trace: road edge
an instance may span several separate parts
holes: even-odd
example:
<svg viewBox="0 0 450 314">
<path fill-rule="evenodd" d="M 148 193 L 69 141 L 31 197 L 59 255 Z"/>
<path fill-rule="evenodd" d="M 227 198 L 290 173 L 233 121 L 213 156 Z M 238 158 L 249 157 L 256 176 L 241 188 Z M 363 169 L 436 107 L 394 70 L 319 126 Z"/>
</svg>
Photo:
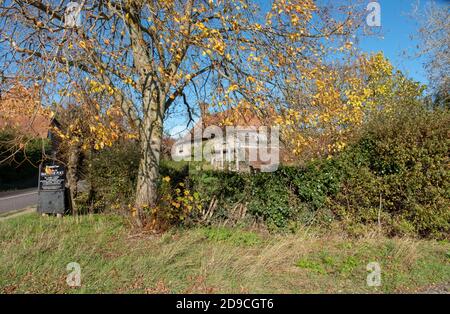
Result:
<svg viewBox="0 0 450 314">
<path fill-rule="evenodd" d="M 36 212 L 37 208 L 36 206 L 30 206 L 25 208 L 13 211 L 10 211 L 6 213 L 0 215 L 0 222 L 5 220 L 23 215 L 29 213 Z"/>
</svg>

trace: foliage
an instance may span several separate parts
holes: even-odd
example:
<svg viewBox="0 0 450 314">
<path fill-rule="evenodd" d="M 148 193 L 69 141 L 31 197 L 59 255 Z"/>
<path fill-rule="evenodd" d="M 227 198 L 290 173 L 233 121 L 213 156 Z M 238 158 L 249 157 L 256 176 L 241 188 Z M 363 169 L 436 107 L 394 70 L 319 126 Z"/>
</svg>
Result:
<svg viewBox="0 0 450 314">
<path fill-rule="evenodd" d="M 117 101 L 112 97 L 110 92 L 106 92 L 93 86 L 92 82 L 73 77 L 73 84 L 66 86 L 59 91 L 60 96 L 64 97 L 68 100 L 64 102 L 54 102 L 51 106 L 57 117 L 61 127 L 54 129 L 54 133 L 58 136 L 61 141 L 61 151 L 70 151 L 70 146 L 79 146 L 82 152 L 87 152 L 93 150 L 97 151 L 106 147 L 111 147 L 116 141 L 120 141 L 126 139 L 135 139 L 137 136 L 135 131 L 129 124 Z"/>
<path fill-rule="evenodd" d="M 179 182 L 176 184 L 171 183 L 171 178 L 168 176 L 163 177 L 159 186 L 159 199 L 156 206 L 149 208 L 151 223 L 150 227 L 155 228 L 161 228 L 168 227 L 182 223 L 187 224 L 189 220 L 192 216 L 196 216 L 193 214 L 202 210 L 202 205 L 200 201 L 200 197 L 198 192 L 191 192 L 184 182 Z"/>
<path fill-rule="evenodd" d="M 448 126 L 450 122 L 450 112 L 443 110 L 430 111 L 417 104 L 407 104 L 395 111 L 381 113 L 364 127 L 359 139 L 342 152 L 334 157 L 312 161 L 302 167 L 283 167 L 274 173 L 261 173 L 254 175 L 218 172 L 191 173 L 193 189 L 199 191 L 206 203 L 214 197 L 219 198 L 223 212 L 218 211 L 219 217 L 226 218 L 226 211 L 236 203 L 241 202 L 247 206 L 249 215 L 260 217 L 271 226 L 286 227 L 294 220 L 325 223 L 333 218 L 341 220 L 350 229 L 359 223 L 368 225 L 381 223 L 380 227 L 389 234 L 414 234 L 422 236 L 447 237 L 449 233 L 450 211 L 448 206 L 450 194 L 448 163 L 449 154 Z"/>
<path fill-rule="evenodd" d="M 92 182 L 91 183 L 95 196 L 95 206 L 97 210 L 102 210 L 106 208 L 121 208 L 128 205 L 134 196 L 139 160 L 139 152 L 138 145 L 132 141 L 122 141 L 94 153 L 91 163 L 93 163 L 88 176 Z M 89 171 L 85 164 L 85 171 Z"/>
<path fill-rule="evenodd" d="M 421 107 L 410 105 L 402 108 L 394 115 L 380 115 L 366 126 L 367 130 L 359 142 L 347 152 L 338 158 L 345 172 L 345 177 L 341 184 L 341 189 L 333 200 L 331 205 L 339 216 L 353 222 L 374 223 L 380 214 L 381 224 L 393 233 L 412 233 L 424 236 L 448 236 L 450 229 L 450 210 L 448 205 L 450 197 L 449 173 L 448 169 L 449 159 L 449 151 L 448 126 L 450 122 L 450 112 L 443 110 L 427 111 Z"/>
<path fill-rule="evenodd" d="M 295 218 L 296 209 L 298 204 L 297 200 L 294 196 L 293 188 L 290 188 L 289 181 L 282 177 L 281 178 L 273 173 L 262 173 L 256 176 L 247 178 L 251 181 L 250 188 L 250 196 L 248 200 L 248 205 L 249 213 L 257 217 L 261 217 L 270 225 L 278 227 L 282 227 L 286 226 L 289 220 Z"/>
<path fill-rule="evenodd" d="M 413 98 L 409 103 L 403 100 L 395 110 L 381 112 L 363 126 L 358 136 L 343 151 L 330 157 L 311 160 L 302 166 L 282 166 L 276 172 L 251 174 L 222 171 L 200 171 L 198 165 L 168 161 L 162 162 L 159 205 L 152 213 L 169 224 L 189 224 L 193 222 L 212 223 L 227 221 L 242 223 L 263 222 L 272 229 L 295 229 L 300 224 L 322 224 L 327 225 L 336 220 L 341 221 L 349 233 L 358 234 L 362 226 L 378 226 L 389 235 L 408 234 L 441 238 L 448 237 L 450 212 L 448 206 L 450 196 L 448 162 L 450 113 L 446 110 L 429 110 Z M 122 153 L 117 156 L 109 149 L 98 153 L 99 158 L 95 180 L 99 180 L 96 186 L 107 188 L 97 191 L 99 197 L 104 192 L 104 201 L 129 205 L 136 180 L 138 156 L 138 146 L 134 145 L 121 149 Z M 244 207 L 246 212 L 236 219 L 233 212 L 238 205 Z M 214 207 L 211 219 L 205 220 L 201 218 L 210 207 Z"/>
<path fill-rule="evenodd" d="M 273 173 L 244 174 L 240 173 L 211 171 L 198 173 L 191 173 L 190 178 L 193 189 L 199 192 L 206 208 L 214 198 L 218 200 L 218 206 L 215 214 L 217 219 L 225 219 L 229 218 L 230 209 L 238 204 L 244 205 L 252 219 L 263 221 L 271 228 L 283 228 L 288 227 L 290 223 L 303 217 L 303 222 L 308 223 L 307 213 L 311 213 L 322 209 L 327 196 L 337 189 L 337 182 L 330 181 L 331 175 L 323 170 L 319 170 L 315 165 L 308 168 L 284 167 Z"/>
<path fill-rule="evenodd" d="M 15 150 L 15 140 L 16 136 L 14 133 L 7 131 L 2 131 L 0 134 L 0 160 L 5 161 L 0 164 L 0 190 L 30 187 L 36 186 L 38 178 L 38 167 L 43 158 L 43 152 L 48 151 L 50 147 L 48 139 L 31 139 L 25 140 L 26 144 L 13 155 L 10 150 Z"/>
<path fill-rule="evenodd" d="M 367 121 L 374 118 L 379 111 L 388 112 L 394 110 L 397 104 L 406 99 L 410 100 L 420 97 L 424 89 L 420 84 L 408 79 L 399 71 L 395 71 L 391 63 L 380 53 L 369 55 L 362 54 L 353 60 L 314 72 L 312 89 L 315 93 L 306 97 L 302 88 L 293 88 L 297 82 L 292 82 L 286 91 L 291 97 L 288 110 L 281 110 L 276 120 L 281 129 L 281 134 L 289 149 L 300 158 L 320 156 L 328 156 L 343 150 L 351 141 L 353 137 Z"/>
</svg>

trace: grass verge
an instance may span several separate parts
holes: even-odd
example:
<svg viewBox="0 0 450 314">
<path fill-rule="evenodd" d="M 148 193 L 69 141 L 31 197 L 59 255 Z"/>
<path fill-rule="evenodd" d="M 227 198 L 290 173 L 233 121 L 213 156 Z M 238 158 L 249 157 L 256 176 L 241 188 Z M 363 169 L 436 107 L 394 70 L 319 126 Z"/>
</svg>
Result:
<svg viewBox="0 0 450 314">
<path fill-rule="evenodd" d="M 436 284 L 446 284 L 450 282 L 450 244 L 445 241 L 420 240 L 405 238 L 392 239 L 369 235 L 359 238 L 347 238 L 336 233 L 311 230 L 285 235 L 274 235 L 227 228 L 198 228 L 186 230 L 173 230 L 162 235 L 137 234 L 126 225 L 122 218 L 111 215 L 99 215 L 57 218 L 27 214 L 0 222 L 0 292 L 7 293 L 218 293 L 396 293 L 421 291 Z M 66 264 L 77 261 L 81 267 L 82 287 L 72 288 L 66 284 Z M 368 262 L 378 262 L 381 267 L 381 287 L 370 287 L 365 283 L 368 273 L 366 269 Z"/>
</svg>

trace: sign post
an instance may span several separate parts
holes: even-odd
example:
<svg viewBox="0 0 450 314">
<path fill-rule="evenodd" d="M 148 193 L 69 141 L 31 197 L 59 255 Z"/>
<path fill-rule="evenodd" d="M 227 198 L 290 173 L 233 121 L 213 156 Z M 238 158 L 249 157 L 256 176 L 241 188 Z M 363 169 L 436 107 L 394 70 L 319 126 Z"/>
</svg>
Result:
<svg viewBox="0 0 450 314">
<path fill-rule="evenodd" d="M 65 213 L 66 209 L 65 190 L 65 170 L 63 166 L 55 164 L 47 165 L 41 164 L 39 168 L 38 202 L 37 211 L 43 214 L 56 214 L 59 216 Z"/>
</svg>

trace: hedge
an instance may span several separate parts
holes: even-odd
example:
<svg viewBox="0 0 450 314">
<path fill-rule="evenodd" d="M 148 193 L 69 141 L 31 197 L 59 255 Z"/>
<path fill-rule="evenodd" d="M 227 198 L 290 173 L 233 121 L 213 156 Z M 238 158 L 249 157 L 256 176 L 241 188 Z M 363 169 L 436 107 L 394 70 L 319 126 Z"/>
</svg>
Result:
<svg viewBox="0 0 450 314">
<path fill-rule="evenodd" d="M 170 183 L 174 189 L 181 182 L 186 189 L 199 194 L 205 210 L 215 198 L 217 203 L 212 222 L 229 218 L 237 204 L 242 204 L 247 210 L 247 220 L 262 221 L 273 229 L 285 229 L 299 224 L 327 224 L 331 221 L 341 221 L 349 230 L 355 226 L 378 224 L 390 235 L 407 234 L 424 237 L 449 238 L 450 210 L 449 136 L 450 114 L 448 110 L 427 110 L 419 106 L 406 106 L 397 112 L 379 116 L 367 124 L 358 138 L 342 152 L 330 158 L 314 160 L 301 167 L 281 167 L 274 173 L 251 174 L 215 171 L 197 171 L 197 167 L 182 163 L 164 161 L 161 165 L 161 176 L 171 178 Z M 137 170 L 137 145 L 112 148 L 99 152 L 94 162 L 94 185 L 98 190 L 97 196 L 104 204 L 132 202 Z M 193 212 L 193 216 L 200 214 Z"/>
</svg>

